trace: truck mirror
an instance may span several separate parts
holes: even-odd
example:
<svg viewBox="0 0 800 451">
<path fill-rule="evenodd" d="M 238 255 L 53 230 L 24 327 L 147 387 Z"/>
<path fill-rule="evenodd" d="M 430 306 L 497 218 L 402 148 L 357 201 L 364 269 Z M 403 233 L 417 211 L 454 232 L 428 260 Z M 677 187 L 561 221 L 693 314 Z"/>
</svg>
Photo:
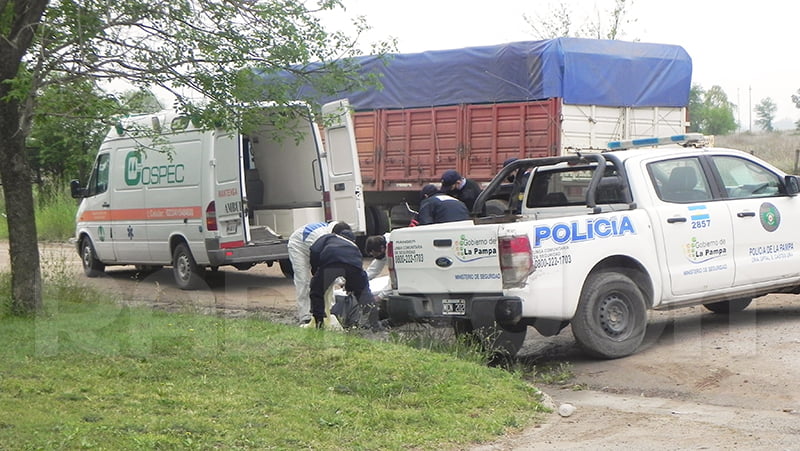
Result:
<svg viewBox="0 0 800 451">
<path fill-rule="evenodd" d="M 800 177 L 793 175 L 786 175 L 784 181 L 785 188 L 786 190 L 786 194 L 793 196 L 797 195 L 800 191 Z"/>
<path fill-rule="evenodd" d="M 81 198 L 85 197 L 85 189 L 81 186 L 79 181 L 77 180 L 71 180 L 70 185 L 71 194 L 72 198 Z"/>
</svg>

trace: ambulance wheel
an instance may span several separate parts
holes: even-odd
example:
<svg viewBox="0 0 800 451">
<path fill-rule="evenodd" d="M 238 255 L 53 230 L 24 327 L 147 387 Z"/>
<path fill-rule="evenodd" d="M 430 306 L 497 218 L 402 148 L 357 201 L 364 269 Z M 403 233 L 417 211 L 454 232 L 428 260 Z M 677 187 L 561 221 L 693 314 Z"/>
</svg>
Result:
<svg viewBox="0 0 800 451">
<path fill-rule="evenodd" d="M 588 354 L 594 357 L 609 359 L 620 358 L 634 353 L 642 342 L 646 332 L 647 312 L 644 297 L 640 289 L 628 276 L 616 271 L 608 271 L 590 275 L 583 288 L 575 315 L 571 322 L 573 334 L 579 346 Z"/>
<path fill-rule="evenodd" d="M 742 311 L 751 303 L 752 299 L 750 298 L 740 298 L 727 301 L 722 301 L 703 304 L 705 308 L 714 313 L 725 314 L 736 313 Z"/>
<path fill-rule="evenodd" d="M 285 277 L 289 279 L 293 279 L 294 274 L 293 267 L 289 259 L 283 259 L 279 261 L 280 270 Z"/>
<path fill-rule="evenodd" d="M 203 275 L 204 269 L 197 265 L 188 247 L 184 242 L 177 245 L 173 252 L 173 257 L 172 262 L 174 278 L 179 288 L 186 290 L 193 290 L 197 289 L 202 285 L 204 280 Z"/>
<path fill-rule="evenodd" d="M 81 257 L 83 269 L 86 276 L 92 278 L 100 276 L 104 272 L 105 264 L 98 260 L 94 249 L 90 239 L 88 238 L 83 238 L 81 245 Z"/>
</svg>

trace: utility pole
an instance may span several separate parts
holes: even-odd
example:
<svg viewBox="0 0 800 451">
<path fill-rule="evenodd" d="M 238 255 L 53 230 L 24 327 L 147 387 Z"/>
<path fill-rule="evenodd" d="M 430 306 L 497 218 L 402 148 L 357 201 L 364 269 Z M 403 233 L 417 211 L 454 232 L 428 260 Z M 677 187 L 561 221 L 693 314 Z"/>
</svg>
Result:
<svg viewBox="0 0 800 451">
<path fill-rule="evenodd" d="M 752 133 L 752 86 L 749 86 L 749 133 Z"/>
</svg>

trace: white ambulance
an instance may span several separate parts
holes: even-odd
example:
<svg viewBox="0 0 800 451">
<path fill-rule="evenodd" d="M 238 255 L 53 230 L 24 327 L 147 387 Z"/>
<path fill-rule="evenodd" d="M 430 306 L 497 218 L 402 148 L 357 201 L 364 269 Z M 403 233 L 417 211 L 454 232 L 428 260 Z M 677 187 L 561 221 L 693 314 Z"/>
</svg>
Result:
<svg viewBox="0 0 800 451">
<path fill-rule="evenodd" d="M 309 222 L 332 220 L 348 222 L 356 233 L 365 233 L 365 222 L 362 183 L 348 101 L 342 100 L 322 106 L 324 128 L 311 119 L 308 108 L 299 108 L 291 134 L 277 132 L 269 118 L 271 108 L 264 107 L 264 124 L 249 134 L 197 129 L 188 117 L 168 111 L 128 118 L 110 130 L 99 151 L 87 185 L 72 181 L 72 197 L 82 198 L 76 217 L 76 242 L 86 275 L 92 277 L 102 274 L 107 265 L 135 265 L 145 270 L 172 265 L 175 281 L 183 290 L 202 287 L 204 270 L 229 265 L 245 270 L 259 263 L 280 263 L 284 273 L 290 272 L 286 240 L 295 229 Z M 150 133 L 141 133 L 142 127 L 150 127 Z"/>
</svg>

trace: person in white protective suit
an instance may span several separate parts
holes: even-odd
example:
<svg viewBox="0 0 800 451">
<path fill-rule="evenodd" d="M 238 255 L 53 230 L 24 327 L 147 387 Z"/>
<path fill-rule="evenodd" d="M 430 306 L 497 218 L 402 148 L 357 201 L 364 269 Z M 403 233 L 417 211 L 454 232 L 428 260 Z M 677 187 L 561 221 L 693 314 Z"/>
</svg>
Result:
<svg viewBox="0 0 800 451">
<path fill-rule="evenodd" d="M 312 317 L 311 313 L 310 292 L 311 269 L 310 262 L 310 248 L 320 237 L 329 233 L 338 233 L 344 230 L 349 230 L 350 226 L 345 222 L 317 222 L 307 224 L 294 231 L 290 236 L 287 243 L 289 258 L 293 271 L 293 281 L 296 293 L 297 316 L 300 325 L 306 325 L 310 323 Z"/>
</svg>

